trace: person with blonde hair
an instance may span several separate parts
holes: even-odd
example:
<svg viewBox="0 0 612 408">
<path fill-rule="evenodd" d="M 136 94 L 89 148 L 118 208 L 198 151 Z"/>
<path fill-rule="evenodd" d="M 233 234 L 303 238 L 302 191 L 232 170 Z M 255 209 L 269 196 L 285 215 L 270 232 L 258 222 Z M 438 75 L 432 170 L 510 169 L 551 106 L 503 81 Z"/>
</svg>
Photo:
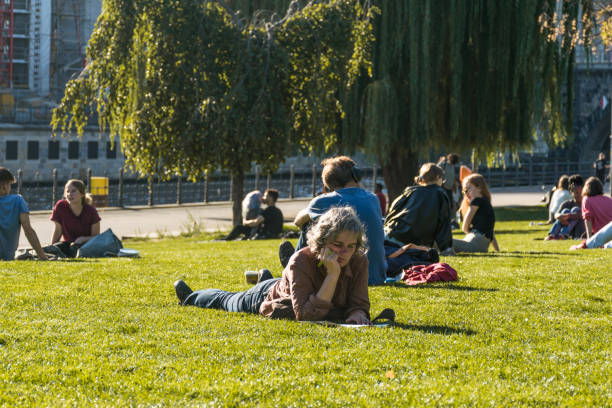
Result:
<svg viewBox="0 0 612 408">
<path fill-rule="evenodd" d="M 450 222 L 450 204 L 447 194 L 441 187 L 444 177 L 444 171 L 434 163 L 426 163 L 421 166 L 418 176 L 414 178 L 416 185 L 407 187 L 401 195 L 394 200 L 390 207 L 384 224 L 385 238 L 400 247 L 409 244 L 421 245 L 432 248 L 436 243 L 443 255 L 452 255 L 452 236 Z"/>
<path fill-rule="evenodd" d="M 463 188 L 464 198 L 461 206 L 461 210 L 463 221 L 462 229 L 466 236 L 462 239 L 453 239 L 453 247 L 456 252 L 488 252 L 489 245 L 492 245 L 496 252 L 500 250 L 494 232 L 495 220 L 495 216 L 491 202 L 491 197 L 486 180 L 483 176 L 477 173 L 472 173 L 463 180 Z"/>
<path fill-rule="evenodd" d="M 369 262 L 369 285 L 375 285 L 384 284 L 386 277 L 387 263 L 385 257 L 383 224 L 380 203 L 376 196 L 360 187 L 361 173 L 355 162 L 349 156 L 338 156 L 323 160 L 322 179 L 324 187 L 328 192 L 312 199 L 307 206 L 298 213 L 294 221 L 295 225 L 301 228 L 302 232 L 298 241 L 297 250 L 303 248 L 307 243 L 305 238 L 308 228 L 323 214 L 331 208 L 337 206 L 350 206 L 355 209 L 357 215 L 365 227 L 369 245 L 367 255 Z M 280 244 L 279 257 L 282 265 L 286 266 L 287 262 L 295 250 L 289 240 Z"/>
<path fill-rule="evenodd" d="M 57 201 L 53 209 L 50 219 L 54 224 L 54 229 L 51 242 L 53 246 L 60 250 L 60 256 L 74 257 L 81 246 L 100 233 L 100 223 L 101 219 L 92 203 L 92 199 L 90 195 L 86 193 L 83 181 L 76 179 L 71 179 L 65 185 L 63 198 Z"/>
<path fill-rule="evenodd" d="M 316 223 L 309 229 L 307 236 L 308 245 L 292 255 L 280 278 L 273 278 L 267 269 L 262 274 L 258 283 L 252 288 L 246 291 L 233 293 L 217 289 L 192 291 L 183 280 L 175 281 L 175 290 L 180 305 L 217 309 L 233 312 L 242 312 L 258 314 L 271 318 L 286 318 L 304 321 L 329 320 L 344 320 L 349 323 L 362 324 L 370 324 L 368 288 L 368 259 L 364 252 L 366 245 L 365 229 L 354 209 L 348 206 L 331 208 L 317 219 Z"/>
</svg>

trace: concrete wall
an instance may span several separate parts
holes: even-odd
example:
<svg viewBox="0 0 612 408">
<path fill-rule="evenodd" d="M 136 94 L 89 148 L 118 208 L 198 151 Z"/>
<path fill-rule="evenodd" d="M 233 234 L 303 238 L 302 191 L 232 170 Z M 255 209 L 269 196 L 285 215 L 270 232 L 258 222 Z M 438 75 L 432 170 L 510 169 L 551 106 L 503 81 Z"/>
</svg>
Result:
<svg viewBox="0 0 612 408">
<path fill-rule="evenodd" d="M 77 137 L 65 138 L 59 137 L 55 140 L 59 142 L 59 159 L 49 159 L 49 141 L 54 140 L 48 127 L 23 126 L 0 124 L 0 165 L 10 169 L 15 175 L 18 169 L 22 169 L 24 181 L 52 181 L 52 172 L 54 168 L 58 170 L 58 179 L 63 180 L 76 177 L 85 177 L 88 168 L 91 168 L 94 176 L 109 176 L 113 178 L 118 177 L 119 169 L 123 166 L 124 160 L 117 144 L 117 159 L 107 159 L 107 148 L 108 136 L 93 130 L 86 130 L 81 140 Z M 7 160 L 7 141 L 17 141 L 18 153 L 16 160 Z M 38 159 L 28 159 L 28 142 L 38 142 Z M 70 158 L 68 153 L 70 140 L 79 142 L 78 158 L 74 159 Z M 88 159 L 88 144 L 90 142 L 97 142 L 98 159 Z"/>
</svg>

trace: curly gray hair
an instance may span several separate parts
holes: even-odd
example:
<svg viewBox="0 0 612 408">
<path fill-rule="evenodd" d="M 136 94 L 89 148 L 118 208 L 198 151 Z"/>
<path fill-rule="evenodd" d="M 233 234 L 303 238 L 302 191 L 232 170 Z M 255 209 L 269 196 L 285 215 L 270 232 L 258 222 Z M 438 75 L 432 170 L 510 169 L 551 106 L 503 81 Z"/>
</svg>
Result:
<svg viewBox="0 0 612 408">
<path fill-rule="evenodd" d="M 316 223 L 311 227 L 307 233 L 307 243 L 311 250 L 315 255 L 319 255 L 326 244 L 333 242 L 341 232 L 348 231 L 356 234 L 357 240 L 356 252 L 365 248 L 367 244 L 365 232 L 365 228 L 352 207 L 348 206 L 342 207 L 333 207 L 319 217 Z"/>
</svg>

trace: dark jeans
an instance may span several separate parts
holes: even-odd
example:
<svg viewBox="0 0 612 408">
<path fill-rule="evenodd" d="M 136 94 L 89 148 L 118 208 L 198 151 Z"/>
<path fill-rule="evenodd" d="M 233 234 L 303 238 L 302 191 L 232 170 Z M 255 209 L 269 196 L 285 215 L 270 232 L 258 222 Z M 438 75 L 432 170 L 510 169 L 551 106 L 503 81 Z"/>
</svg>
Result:
<svg viewBox="0 0 612 408">
<path fill-rule="evenodd" d="M 45 252 L 62 257 L 66 257 L 73 258 L 77 255 L 78 250 L 82 245 L 73 243 L 70 242 L 63 241 L 43 248 Z"/>
<path fill-rule="evenodd" d="M 307 222 L 302 226 L 301 230 L 296 247 L 296 251 L 297 251 L 307 246 L 307 233 L 312 223 L 313 222 Z"/>
<path fill-rule="evenodd" d="M 242 225 L 236 225 L 225 239 L 226 240 L 233 240 L 243 235 L 247 238 L 251 238 L 256 232 L 258 228 L 249 227 Z"/>
<path fill-rule="evenodd" d="M 248 290 L 240 292 L 229 292 L 217 289 L 198 290 L 189 295 L 185 301 L 184 305 L 189 305 L 206 308 L 218 309 L 233 312 L 259 313 L 259 308 L 267 295 L 270 289 L 280 278 L 266 280 L 257 284 Z"/>
</svg>

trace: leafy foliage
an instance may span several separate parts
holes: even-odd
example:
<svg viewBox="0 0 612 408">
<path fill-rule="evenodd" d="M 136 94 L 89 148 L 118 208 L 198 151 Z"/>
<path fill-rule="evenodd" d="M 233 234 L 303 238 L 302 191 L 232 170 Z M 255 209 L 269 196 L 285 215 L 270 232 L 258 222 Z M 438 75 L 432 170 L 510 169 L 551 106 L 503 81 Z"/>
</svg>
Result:
<svg viewBox="0 0 612 408">
<path fill-rule="evenodd" d="M 594 12 L 590 0 L 562 1 L 557 9 L 557 0 L 478 1 L 431 0 L 374 0 L 374 4 L 382 10 L 375 22 L 375 43 L 372 81 L 364 81 L 345 98 L 347 112 L 364 112 L 346 116 L 342 138 L 364 146 L 366 151 L 382 162 L 386 180 L 390 173 L 400 174 L 398 186 L 391 186 L 390 194 L 401 190 L 412 176 L 401 163 L 433 148 L 448 151 L 464 151 L 473 149 L 482 158 L 493 152 L 502 152 L 530 146 L 537 126 L 550 143 L 561 143 L 571 130 L 572 75 L 573 52 L 580 39 L 585 39 L 588 47 Z M 564 90 L 567 94 L 564 111 Z"/>
<path fill-rule="evenodd" d="M 357 2 L 347 0 L 313 1 L 303 5 L 293 1 L 281 20 L 278 14 L 257 18 L 234 12 L 224 1 L 178 0 L 109 0 L 104 2 L 103 10 L 88 46 L 89 63 L 85 73 L 68 84 L 64 98 L 54 113 L 53 124 L 55 130 L 82 132 L 90 108 L 98 110 L 101 129 L 110 129 L 111 136 L 118 135 L 129 167 L 144 174 L 158 173 L 163 177 L 182 171 L 195 178 L 207 170 L 219 167 L 234 174 L 243 174 L 254 163 L 261 164 L 265 170 L 273 170 L 284 158 L 290 146 L 295 144 L 320 151 L 334 144 L 338 115 L 342 115 L 342 106 L 338 98 L 338 90 L 349 87 L 362 69 L 370 70 L 369 47 L 373 39 L 370 21 L 374 9 L 365 9 Z"/>
</svg>

